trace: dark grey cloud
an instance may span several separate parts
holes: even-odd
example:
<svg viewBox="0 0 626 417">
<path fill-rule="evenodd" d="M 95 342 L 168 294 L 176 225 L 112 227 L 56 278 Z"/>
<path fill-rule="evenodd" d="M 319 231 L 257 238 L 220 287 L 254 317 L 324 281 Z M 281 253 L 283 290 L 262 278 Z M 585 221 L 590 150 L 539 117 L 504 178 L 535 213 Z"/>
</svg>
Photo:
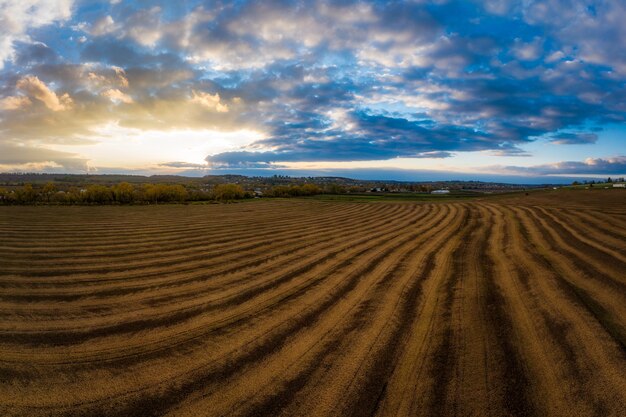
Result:
<svg viewBox="0 0 626 417">
<path fill-rule="evenodd" d="M 18 143 L 6 141 L 0 141 L 0 167 L 5 166 L 24 166 L 28 169 L 36 170 L 43 167 L 50 168 L 61 168 L 69 172 L 87 172 L 87 160 L 69 152 L 62 152 L 34 146 L 24 146 Z"/>
<path fill-rule="evenodd" d="M 45 44 L 40 42 L 36 42 L 31 44 L 25 44 L 19 48 L 15 59 L 15 63 L 20 66 L 27 66 L 44 63 L 49 64 L 59 62 L 61 57 L 51 48 Z"/>
<path fill-rule="evenodd" d="M 444 125 L 432 126 L 429 120 L 412 121 L 404 118 L 392 117 L 360 111 L 356 111 L 346 115 L 346 122 L 353 126 L 347 131 L 331 127 L 323 130 L 323 135 L 317 134 L 311 137 L 293 133 L 301 131 L 288 124 L 278 127 L 274 131 L 276 135 L 272 138 L 256 142 L 254 146 L 260 149 L 269 148 L 273 151 L 251 151 L 229 152 L 208 156 L 206 161 L 214 167 L 240 166 L 248 162 L 269 164 L 277 162 L 298 161 L 333 161 L 387 159 L 402 157 L 427 158 L 446 158 L 451 156 L 453 151 L 471 151 L 492 149 L 494 146 L 488 134 L 452 125 Z M 297 126 L 301 130 L 314 129 L 318 131 L 329 124 L 311 117 L 308 126 Z M 515 148 L 509 144 L 502 144 L 498 150 L 514 152 Z"/>
<path fill-rule="evenodd" d="M 551 164 L 536 165 L 527 167 L 515 166 L 492 167 L 496 172 L 505 173 L 511 175 L 528 175 L 533 176 L 556 175 L 626 175 L 626 156 L 619 156 L 612 158 L 589 158 L 584 161 L 567 161 Z"/>
<path fill-rule="evenodd" d="M 166 68 L 189 67 L 180 56 L 179 54 L 173 51 L 153 51 L 140 45 L 135 45 L 124 40 L 117 39 L 110 37 L 105 37 L 101 38 L 97 38 L 87 43 L 81 51 L 81 58 L 83 61 L 105 63 L 125 68 L 127 67 Z"/>
</svg>

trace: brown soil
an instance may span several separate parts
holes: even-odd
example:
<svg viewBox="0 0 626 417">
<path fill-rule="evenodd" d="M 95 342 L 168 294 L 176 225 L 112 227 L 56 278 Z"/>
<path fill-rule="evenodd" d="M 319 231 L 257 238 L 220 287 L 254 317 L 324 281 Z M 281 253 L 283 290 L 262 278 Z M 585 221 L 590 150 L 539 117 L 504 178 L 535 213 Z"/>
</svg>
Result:
<svg viewBox="0 0 626 417">
<path fill-rule="evenodd" d="M 626 415 L 626 191 L 558 191 L 454 203 L 343 203 L 291 200 L 228 205 L 136 207 L 0 207 L 0 416 L 620 416 Z"/>
</svg>

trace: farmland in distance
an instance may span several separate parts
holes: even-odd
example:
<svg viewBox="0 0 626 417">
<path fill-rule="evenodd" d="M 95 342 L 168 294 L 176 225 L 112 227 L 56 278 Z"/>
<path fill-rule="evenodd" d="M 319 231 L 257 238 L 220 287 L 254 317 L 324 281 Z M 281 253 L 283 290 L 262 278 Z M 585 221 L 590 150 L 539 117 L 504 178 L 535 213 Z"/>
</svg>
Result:
<svg viewBox="0 0 626 417">
<path fill-rule="evenodd" d="M 0 207 L 0 416 L 616 416 L 626 416 L 626 193 L 621 190 L 559 191 L 449 202 L 340 202 L 307 200 L 257 201 L 238 204 L 104 207 Z"/>
</svg>

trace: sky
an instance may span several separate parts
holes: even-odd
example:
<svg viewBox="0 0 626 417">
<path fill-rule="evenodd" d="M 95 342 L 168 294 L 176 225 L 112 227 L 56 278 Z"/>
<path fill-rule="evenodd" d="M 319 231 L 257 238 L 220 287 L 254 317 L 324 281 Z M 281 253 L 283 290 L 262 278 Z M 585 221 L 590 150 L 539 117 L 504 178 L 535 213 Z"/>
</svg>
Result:
<svg viewBox="0 0 626 417">
<path fill-rule="evenodd" d="M 504 180 L 511 182 L 567 182 L 573 179 L 626 175 L 626 6 L 622 0 L 360 1 L 178 1 L 0 0 L 0 171 L 201 175 L 227 173 L 254 175 L 338 175 L 372 179 L 427 180 L 453 179 Z"/>
</svg>

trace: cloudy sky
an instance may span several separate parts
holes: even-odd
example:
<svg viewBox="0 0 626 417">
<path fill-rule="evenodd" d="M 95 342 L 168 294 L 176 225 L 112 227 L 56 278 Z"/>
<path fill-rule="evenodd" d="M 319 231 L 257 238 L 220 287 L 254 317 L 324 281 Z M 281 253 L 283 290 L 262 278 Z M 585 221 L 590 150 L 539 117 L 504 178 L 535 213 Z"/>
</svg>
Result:
<svg viewBox="0 0 626 417">
<path fill-rule="evenodd" d="M 196 174 L 231 172 L 251 174 L 285 173 L 409 179 L 506 178 L 519 180 L 626 175 L 626 2 L 615 0 L 370 1 L 177 1 L 0 0 L 0 171 L 169 173 Z"/>
</svg>

